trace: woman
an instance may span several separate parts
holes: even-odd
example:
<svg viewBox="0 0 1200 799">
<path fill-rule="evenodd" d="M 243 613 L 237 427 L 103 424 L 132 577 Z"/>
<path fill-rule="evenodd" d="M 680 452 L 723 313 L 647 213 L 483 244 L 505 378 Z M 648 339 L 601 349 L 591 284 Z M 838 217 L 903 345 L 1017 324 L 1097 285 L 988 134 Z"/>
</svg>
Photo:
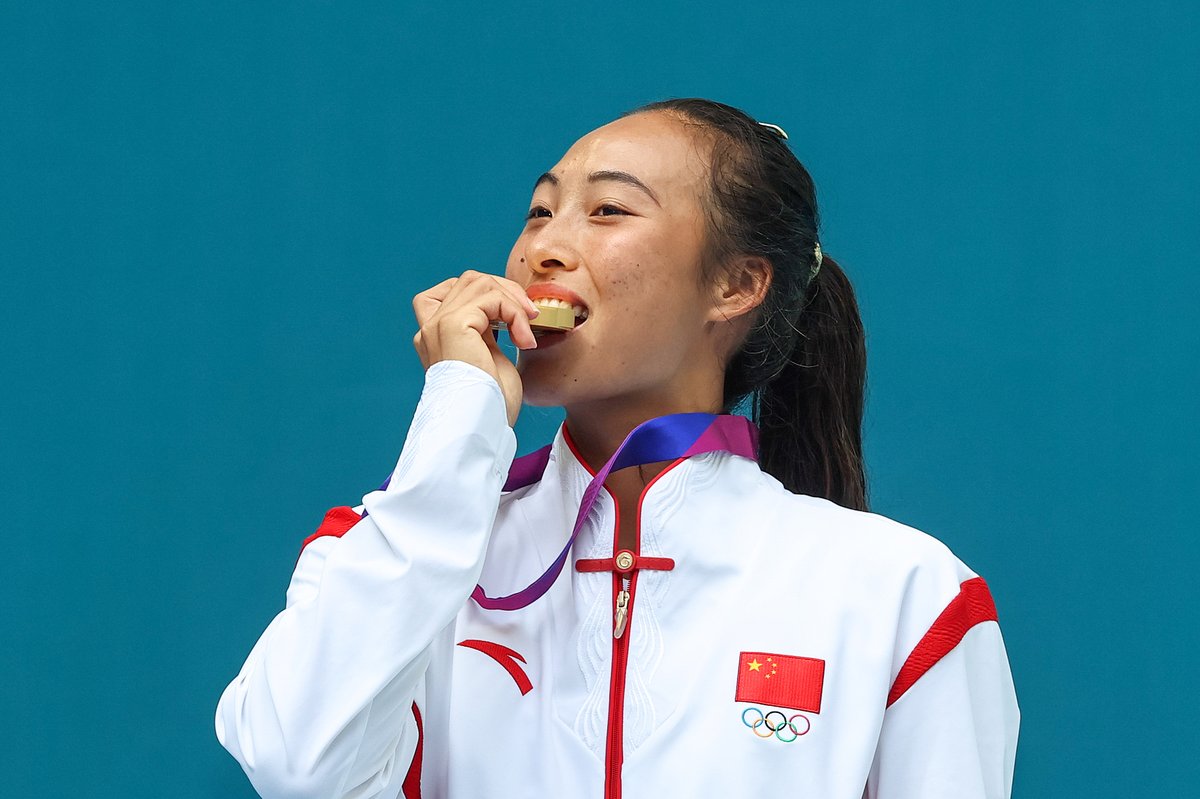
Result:
<svg viewBox="0 0 1200 799">
<path fill-rule="evenodd" d="M 821 798 L 1009 796 L 1019 715 L 1005 652 L 986 584 L 942 545 L 918 531 L 866 510 L 860 439 L 865 361 L 862 331 L 851 287 L 835 263 L 820 252 L 813 184 L 776 129 L 713 101 L 681 100 L 647 105 L 581 138 L 536 185 L 526 225 L 509 256 L 505 278 L 470 271 L 416 295 L 416 347 L 427 370 L 424 391 L 390 482 L 354 508 L 334 508 L 304 547 L 287 594 L 287 607 L 272 621 L 218 705 L 217 734 L 264 796 L 632 797 L 745 795 L 782 790 Z M 566 420 L 549 448 L 515 462 L 513 425 L 522 403 L 564 406 Z M 574 329 L 535 336 L 536 298 L 575 306 Z M 520 351 L 515 366 L 496 344 L 490 327 L 500 319 Z M 755 431 L 730 410 L 748 400 L 759 430 Z"/>
</svg>

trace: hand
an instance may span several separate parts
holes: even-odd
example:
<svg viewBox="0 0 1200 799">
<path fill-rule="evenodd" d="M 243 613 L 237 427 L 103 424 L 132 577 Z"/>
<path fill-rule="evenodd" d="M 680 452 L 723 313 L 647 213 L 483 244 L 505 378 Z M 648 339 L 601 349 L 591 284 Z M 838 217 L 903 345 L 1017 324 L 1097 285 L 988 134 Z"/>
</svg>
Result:
<svg viewBox="0 0 1200 799">
<path fill-rule="evenodd" d="M 446 280 L 413 297 L 413 307 L 419 328 L 412 341 L 425 369 L 442 360 L 458 360 L 477 366 L 492 376 L 500 386 L 505 399 L 510 427 L 515 424 L 522 403 L 522 384 L 516 368 L 499 347 L 490 326 L 492 320 L 502 320 L 507 323 L 511 339 L 521 349 L 536 348 L 537 343 L 528 321 L 539 313 L 519 283 L 499 276 L 468 270 L 459 277 Z"/>
</svg>

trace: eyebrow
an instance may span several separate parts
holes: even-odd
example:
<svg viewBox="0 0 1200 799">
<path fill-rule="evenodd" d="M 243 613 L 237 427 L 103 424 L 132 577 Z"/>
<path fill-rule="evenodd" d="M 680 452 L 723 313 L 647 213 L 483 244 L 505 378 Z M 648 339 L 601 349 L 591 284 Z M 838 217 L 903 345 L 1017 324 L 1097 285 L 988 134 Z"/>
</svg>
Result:
<svg viewBox="0 0 1200 799">
<path fill-rule="evenodd" d="M 654 192 L 640 179 L 629 173 L 617 170 L 601 170 L 590 173 L 587 177 L 587 182 L 592 183 L 606 181 L 612 181 L 622 183 L 638 189 L 644 192 L 657 204 L 661 207 L 661 203 Z M 553 172 L 545 172 L 536 180 L 534 187 L 534 191 L 543 184 L 547 184 L 557 187 L 560 183 L 559 179 Z"/>
</svg>

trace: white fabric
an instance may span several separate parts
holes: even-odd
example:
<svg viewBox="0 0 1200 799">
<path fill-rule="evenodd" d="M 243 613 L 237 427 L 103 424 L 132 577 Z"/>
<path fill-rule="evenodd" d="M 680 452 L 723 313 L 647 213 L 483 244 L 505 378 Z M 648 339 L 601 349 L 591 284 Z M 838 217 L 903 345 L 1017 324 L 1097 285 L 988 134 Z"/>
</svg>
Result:
<svg viewBox="0 0 1200 799">
<path fill-rule="evenodd" d="M 369 516 L 340 537 L 320 537 L 304 548 L 288 590 L 286 608 L 271 622 L 218 703 L 216 733 L 264 797 L 397 797 L 417 745 L 414 700 L 424 719 L 422 797 L 602 797 L 613 642 L 612 574 L 575 571 L 576 558 L 613 556 L 614 500 L 603 491 L 563 573 L 543 599 L 520 611 L 485 611 L 467 599 L 478 581 L 492 597 L 514 592 L 541 574 L 565 544 L 589 476 L 558 431 L 542 481 L 510 493 L 500 493 L 517 446 L 499 387 L 485 372 L 461 362 L 445 361 L 432 366 L 391 484 L 362 498 Z M 672 571 L 640 571 L 628 630 L 622 794 L 626 799 L 779 793 L 838 799 L 968 799 L 1009 796 L 1019 715 L 1003 642 L 996 622 L 979 624 L 885 713 L 887 694 L 906 658 L 972 572 L 940 542 L 897 521 L 789 492 L 750 460 L 721 452 L 692 457 L 664 474 L 646 493 L 641 516 L 641 555 L 674 558 Z M 791 743 L 757 736 L 741 720 L 748 703 L 733 701 L 742 651 L 820 658 L 826 662 L 820 713 L 807 713 L 811 730 Z M 534 689 L 525 695 L 496 659 L 456 643 L 469 638 L 496 642 L 519 652 Z"/>
</svg>

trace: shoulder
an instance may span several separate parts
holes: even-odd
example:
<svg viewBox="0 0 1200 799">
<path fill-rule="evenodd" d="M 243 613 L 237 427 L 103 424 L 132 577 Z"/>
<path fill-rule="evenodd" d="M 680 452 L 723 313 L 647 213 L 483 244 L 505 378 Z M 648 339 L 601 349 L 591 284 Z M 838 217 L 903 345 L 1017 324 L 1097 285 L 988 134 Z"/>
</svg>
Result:
<svg viewBox="0 0 1200 799">
<path fill-rule="evenodd" d="M 901 638 L 919 638 L 941 614 L 968 601 L 982 606 L 982 617 L 995 616 L 986 582 L 942 541 L 930 533 L 879 513 L 848 509 L 823 498 L 793 494 L 765 473 L 760 488 L 765 505 L 774 509 L 761 534 L 764 538 L 757 560 L 759 569 L 792 580 L 799 578 L 820 589 L 823 594 L 857 607 L 898 632 Z"/>
<path fill-rule="evenodd" d="M 824 498 L 792 493 L 766 474 L 763 490 L 770 496 L 777 515 L 772 534 L 778 546 L 788 539 L 799 542 L 813 555 L 827 561 L 845 561 L 866 578 L 908 579 L 918 575 L 939 575 L 954 585 L 978 575 L 957 557 L 947 545 L 930 533 L 880 513 L 846 508 Z"/>
<path fill-rule="evenodd" d="M 771 490 L 777 511 L 788 523 L 776 525 L 766 549 L 778 556 L 765 569 L 786 562 L 785 568 L 800 572 L 832 606 L 852 614 L 855 623 L 893 640 L 892 673 L 895 679 L 889 704 L 974 629 L 998 624 L 997 612 L 987 582 L 952 551 L 945 543 L 927 532 L 884 515 L 845 508 L 823 498 L 792 494 L 778 484 Z"/>
</svg>

